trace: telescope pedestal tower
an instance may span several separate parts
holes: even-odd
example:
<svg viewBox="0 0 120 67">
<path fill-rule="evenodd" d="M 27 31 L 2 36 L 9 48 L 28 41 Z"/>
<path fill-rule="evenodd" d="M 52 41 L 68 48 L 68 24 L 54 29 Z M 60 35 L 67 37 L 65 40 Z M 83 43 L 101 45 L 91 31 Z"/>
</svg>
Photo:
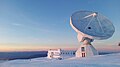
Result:
<svg viewBox="0 0 120 67">
<path fill-rule="evenodd" d="M 91 45 L 92 39 L 86 38 L 82 40 L 83 44 L 82 43 L 78 49 L 75 54 L 76 54 L 76 57 L 88 57 L 96 55 L 98 55 L 98 51 Z"/>
<path fill-rule="evenodd" d="M 82 43 L 76 52 L 76 57 L 87 57 L 91 56 L 98 55 L 98 51 L 92 46 L 91 42 L 94 40 L 102 40 L 107 39 L 111 37 L 115 31 L 115 29 L 113 25 L 110 20 L 103 15 L 97 12 L 89 11 L 78 11 L 74 13 L 73 13 L 71 17 L 70 18 L 70 24 L 73 29 L 78 33 L 78 41 L 83 43 L 83 45 Z"/>
</svg>

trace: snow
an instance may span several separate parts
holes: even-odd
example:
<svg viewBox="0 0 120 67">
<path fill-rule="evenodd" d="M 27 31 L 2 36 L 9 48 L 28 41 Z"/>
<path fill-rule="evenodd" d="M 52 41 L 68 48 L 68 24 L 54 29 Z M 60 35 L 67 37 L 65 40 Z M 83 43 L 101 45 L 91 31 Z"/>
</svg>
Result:
<svg viewBox="0 0 120 67">
<path fill-rule="evenodd" d="M 113 54 L 99 55 L 91 57 L 81 58 L 72 57 L 72 58 L 60 60 L 56 59 L 49 59 L 45 57 L 43 58 L 39 58 L 24 60 L 18 59 L 20 60 L 14 60 L 5 62 L 0 64 L 0 67 L 120 67 L 120 53 L 115 53 Z"/>
</svg>

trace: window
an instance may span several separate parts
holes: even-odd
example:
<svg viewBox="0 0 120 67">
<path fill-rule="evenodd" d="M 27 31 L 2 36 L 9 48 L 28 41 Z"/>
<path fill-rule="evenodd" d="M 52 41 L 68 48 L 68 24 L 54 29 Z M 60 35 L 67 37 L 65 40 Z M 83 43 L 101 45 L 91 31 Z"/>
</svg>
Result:
<svg viewBox="0 0 120 67">
<path fill-rule="evenodd" d="M 83 47 L 81 47 L 81 51 L 85 51 L 85 48 Z"/>
</svg>

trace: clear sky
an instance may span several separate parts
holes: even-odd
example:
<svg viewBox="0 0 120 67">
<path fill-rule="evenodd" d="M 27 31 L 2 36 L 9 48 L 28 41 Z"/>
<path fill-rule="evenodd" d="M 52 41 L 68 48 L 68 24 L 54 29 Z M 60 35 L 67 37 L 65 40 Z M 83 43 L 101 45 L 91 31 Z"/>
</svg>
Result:
<svg viewBox="0 0 120 67">
<path fill-rule="evenodd" d="M 84 10 L 95 11 L 99 12 L 104 15 L 108 17 L 113 23 L 115 27 L 115 32 L 113 36 L 109 39 L 102 41 L 98 41 L 98 40 L 93 43 L 96 48 L 105 48 L 107 49 L 116 48 L 118 44 L 120 41 L 120 0 L 0 0 L 0 51 L 7 51 L 26 50 L 36 50 L 50 48 L 75 48 L 79 46 L 79 44 L 77 40 L 77 34 L 71 27 L 69 23 L 70 18 L 71 14 L 75 12 L 75 11 Z"/>
</svg>

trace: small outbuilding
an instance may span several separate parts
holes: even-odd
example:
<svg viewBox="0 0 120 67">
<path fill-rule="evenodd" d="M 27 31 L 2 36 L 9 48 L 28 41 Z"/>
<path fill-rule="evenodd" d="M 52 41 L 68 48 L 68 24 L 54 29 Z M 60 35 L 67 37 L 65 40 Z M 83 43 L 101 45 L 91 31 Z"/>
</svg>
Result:
<svg viewBox="0 0 120 67">
<path fill-rule="evenodd" d="M 68 58 L 76 56 L 75 55 L 75 51 L 73 50 L 68 50 L 56 49 L 49 49 L 47 54 L 47 58 L 52 59 L 54 58 L 59 59 Z"/>
</svg>

